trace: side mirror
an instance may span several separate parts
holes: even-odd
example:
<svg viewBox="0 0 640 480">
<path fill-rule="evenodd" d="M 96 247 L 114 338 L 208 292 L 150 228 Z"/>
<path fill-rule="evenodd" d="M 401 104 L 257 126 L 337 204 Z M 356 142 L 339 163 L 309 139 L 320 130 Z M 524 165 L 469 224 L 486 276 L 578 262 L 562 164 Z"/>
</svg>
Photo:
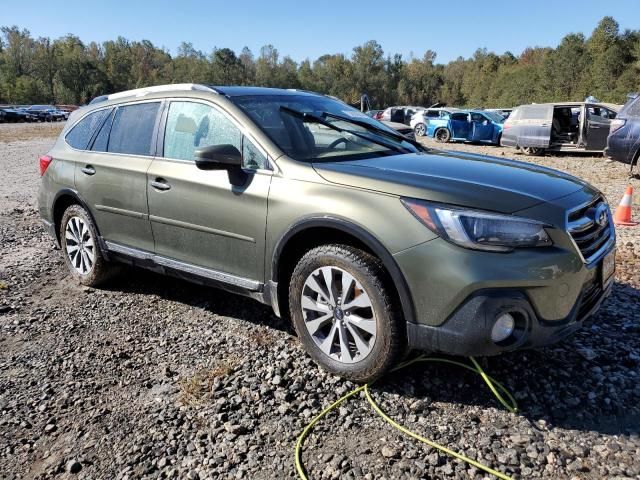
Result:
<svg viewBox="0 0 640 480">
<path fill-rule="evenodd" d="M 196 149 L 194 153 L 196 158 L 195 162 L 197 167 L 204 170 L 225 169 L 232 167 L 242 167 L 242 154 L 236 147 L 230 144 L 220 144 L 207 146 Z"/>
</svg>

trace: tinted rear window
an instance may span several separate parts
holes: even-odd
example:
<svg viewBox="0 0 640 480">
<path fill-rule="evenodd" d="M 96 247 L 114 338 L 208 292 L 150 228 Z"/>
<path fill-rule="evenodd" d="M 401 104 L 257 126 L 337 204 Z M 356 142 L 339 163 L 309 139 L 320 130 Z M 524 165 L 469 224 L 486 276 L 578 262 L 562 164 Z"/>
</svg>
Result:
<svg viewBox="0 0 640 480">
<path fill-rule="evenodd" d="M 152 155 L 151 149 L 156 117 L 160 103 L 158 102 L 153 102 L 149 103 L 137 104 L 118 107 L 113 122 L 108 143 L 108 152 L 141 155 Z"/>
<path fill-rule="evenodd" d="M 111 110 L 109 109 L 103 109 L 89 114 L 77 123 L 66 136 L 67 143 L 73 148 L 81 150 L 85 150 L 94 134 L 100 127 Z"/>
</svg>

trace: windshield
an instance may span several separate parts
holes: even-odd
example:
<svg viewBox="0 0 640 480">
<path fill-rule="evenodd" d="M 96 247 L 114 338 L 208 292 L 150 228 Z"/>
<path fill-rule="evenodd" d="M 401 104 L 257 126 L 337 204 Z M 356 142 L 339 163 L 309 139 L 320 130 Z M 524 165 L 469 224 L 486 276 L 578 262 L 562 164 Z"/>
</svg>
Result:
<svg viewBox="0 0 640 480">
<path fill-rule="evenodd" d="M 232 101 L 242 109 L 269 137 L 282 150 L 291 158 L 302 161 L 323 161 L 348 160 L 418 152 L 419 148 L 408 140 L 404 140 L 396 131 L 373 119 L 356 109 L 336 100 L 326 97 L 311 95 L 249 95 L 245 96 L 230 97 Z"/>
<path fill-rule="evenodd" d="M 490 111 L 484 111 L 483 113 L 491 120 L 496 123 L 504 123 L 505 119 L 505 117 L 501 115 L 496 112 Z"/>
</svg>

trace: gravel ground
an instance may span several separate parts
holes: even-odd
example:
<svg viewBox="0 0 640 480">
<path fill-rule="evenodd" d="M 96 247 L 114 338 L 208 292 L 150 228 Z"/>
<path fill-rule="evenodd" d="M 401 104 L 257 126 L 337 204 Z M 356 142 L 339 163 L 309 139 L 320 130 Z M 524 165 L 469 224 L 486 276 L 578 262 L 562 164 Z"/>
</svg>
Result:
<svg viewBox="0 0 640 480">
<path fill-rule="evenodd" d="M 277 319 L 266 307 L 245 298 L 132 269 L 102 289 L 82 288 L 70 282 L 59 254 L 40 226 L 35 207 L 36 156 L 46 152 L 53 138 L 0 142 L 0 345 L 0 478 L 189 478 L 294 478 L 293 451 L 297 435 L 315 413 L 355 386 L 319 370 L 302 351 L 290 327 Z M 483 360 L 484 367 L 515 394 L 522 411 L 514 415 L 502 410 L 476 375 L 445 366 L 415 366 L 375 385 L 371 392 L 394 419 L 430 438 L 517 478 L 582 479 L 611 478 L 640 478 L 640 240 L 639 229 L 621 229 L 615 291 L 589 326 L 561 345 Z M 488 478 L 481 472 L 402 436 L 381 421 L 363 399 L 354 399 L 318 425 L 307 441 L 304 457 L 311 478 Z M 604 163 L 601 158 L 571 156 L 526 158 L 500 148 L 454 145 L 446 148 L 513 157 L 575 173 L 601 188 L 613 204 L 618 202 L 628 181 L 625 166 Z"/>
</svg>

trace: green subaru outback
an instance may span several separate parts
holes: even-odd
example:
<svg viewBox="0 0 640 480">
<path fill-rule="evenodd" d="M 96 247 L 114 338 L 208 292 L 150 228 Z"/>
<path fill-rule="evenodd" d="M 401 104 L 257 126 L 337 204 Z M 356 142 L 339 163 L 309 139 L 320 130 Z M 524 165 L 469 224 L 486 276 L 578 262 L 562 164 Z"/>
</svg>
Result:
<svg viewBox="0 0 640 480">
<path fill-rule="evenodd" d="M 608 205 L 600 192 L 581 180 L 551 169 L 493 157 L 431 150 L 333 98 L 304 91 L 182 84 L 146 88 L 100 97 L 74 113 L 51 151 L 40 159 L 39 209 L 45 224 L 60 246 L 72 276 L 83 285 L 98 285 L 114 272 L 114 263 L 122 262 L 225 289 L 271 305 L 276 315 L 289 316 L 306 351 L 325 369 L 356 381 L 366 381 L 385 373 L 410 348 L 459 355 L 487 355 L 553 343 L 576 331 L 610 293 L 614 272 L 615 234 Z"/>
</svg>

